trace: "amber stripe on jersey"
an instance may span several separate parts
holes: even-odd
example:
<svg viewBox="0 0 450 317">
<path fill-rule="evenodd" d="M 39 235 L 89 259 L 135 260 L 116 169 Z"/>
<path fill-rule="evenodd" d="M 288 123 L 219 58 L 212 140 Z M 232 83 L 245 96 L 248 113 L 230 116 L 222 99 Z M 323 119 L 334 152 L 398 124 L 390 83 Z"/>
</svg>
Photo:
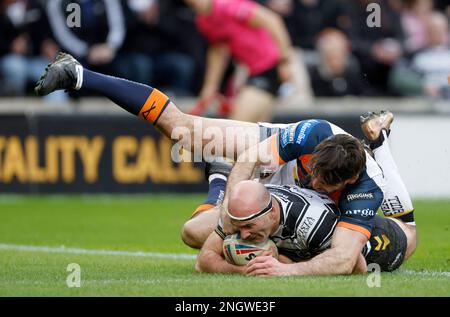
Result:
<svg viewBox="0 0 450 317">
<path fill-rule="evenodd" d="M 151 93 L 142 107 L 140 111 L 139 116 L 140 117 L 155 124 L 163 112 L 170 101 L 168 97 L 157 89 L 153 89 Z"/>
<path fill-rule="evenodd" d="M 351 230 L 359 232 L 366 236 L 369 240 L 371 236 L 371 232 L 368 230 L 360 226 L 349 223 L 348 222 L 340 221 L 337 225 L 336 227 L 342 227 Z"/>
</svg>

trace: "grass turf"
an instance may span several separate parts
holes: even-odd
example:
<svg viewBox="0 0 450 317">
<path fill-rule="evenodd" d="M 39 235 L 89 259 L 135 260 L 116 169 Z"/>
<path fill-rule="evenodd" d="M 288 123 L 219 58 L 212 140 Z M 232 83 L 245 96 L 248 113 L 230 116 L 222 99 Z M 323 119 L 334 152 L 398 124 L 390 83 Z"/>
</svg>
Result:
<svg viewBox="0 0 450 317">
<path fill-rule="evenodd" d="M 366 282 L 367 276 L 361 275 L 356 276 L 256 278 L 222 274 L 199 274 L 194 272 L 194 259 L 175 259 L 121 255 L 51 253 L 0 248 L 0 296 L 450 296 L 450 290 L 450 201 L 415 201 L 416 221 L 418 225 L 419 247 L 414 256 L 397 271 L 381 274 L 381 288 L 369 288 Z M 46 196 L 40 197 L 0 196 L 0 245 L 44 246 L 92 249 L 197 254 L 182 243 L 179 237 L 180 227 L 201 200 L 202 196 L 155 195 L 151 196 Z M 81 288 L 69 288 L 66 284 L 68 263 L 78 263 L 81 268 Z"/>
</svg>

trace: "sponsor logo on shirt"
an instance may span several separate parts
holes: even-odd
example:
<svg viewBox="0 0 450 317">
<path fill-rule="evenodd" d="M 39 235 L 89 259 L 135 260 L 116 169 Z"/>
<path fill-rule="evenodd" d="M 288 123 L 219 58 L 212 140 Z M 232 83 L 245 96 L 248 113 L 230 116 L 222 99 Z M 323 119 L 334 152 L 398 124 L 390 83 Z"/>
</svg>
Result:
<svg viewBox="0 0 450 317">
<path fill-rule="evenodd" d="M 301 145 L 303 146 L 307 139 L 313 127 L 319 123 L 317 120 L 309 120 L 301 123 L 301 128 L 298 135 L 296 142 L 296 143 Z"/>
<path fill-rule="evenodd" d="M 344 215 L 355 215 L 365 217 L 371 217 L 375 216 L 376 213 L 377 212 L 371 209 L 352 209 L 354 210 L 349 210 L 345 211 Z"/>
<path fill-rule="evenodd" d="M 288 144 L 290 144 L 294 143 L 295 133 L 297 126 L 298 125 L 291 125 L 290 127 L 282 130 L 281 146 L 284 147 Z"/>
<path fill-rule="evenodd" d="M 368 192 L 370 193 L 359 193 L 351 194 L 347 195 L 347 202 L 351 202 L 355 200 L 371 200 L 375 198 L 373 193 Z"/>
</svg>

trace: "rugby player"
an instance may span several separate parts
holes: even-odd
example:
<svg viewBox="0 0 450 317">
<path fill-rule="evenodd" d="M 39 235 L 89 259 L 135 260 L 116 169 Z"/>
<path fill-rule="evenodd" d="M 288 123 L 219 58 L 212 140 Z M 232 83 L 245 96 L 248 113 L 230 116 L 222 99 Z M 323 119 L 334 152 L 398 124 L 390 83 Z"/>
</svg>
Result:
<svg viewBox="0 0 450 317">
<path fill-rule="evenodd" d="M 307 120 L 281 128 L 266 127 L 256 124 L 229 120 L 202 118 L 183 114 L 166 95 L 154 88 L 144 85 L 90 71 L 68 54 L 60 53 L 54 62 L 49 65 L 35 88 L 37 94 L 43 96 L 60 89 L 92 89 L 104 95 L 126 110 L 152 123 L 166 136 L 177 140 L 184 148 L 192 151 L 196 148 L 204 148 L 211 140 L 211 136 L 203 134 L 194 139 L 194 127 L 197 119 L 204 129 L 212 128 L 221 131 L 222 147 L 210 155 L 225 156 L 238 160 L 227 182 L 227 191 L 242 180 L 250 179 L 254 170 L 270 162 L 293 164 L 297 166 L 299 182 L 302 186 L 326 193 L 335 200 L 342 215 L 335 231 L 336 239 L 355 254 L 359 253 L 370 237 L 375 214 L 383 199 L 384 180 L 382 171 L 375 161 L 365 150 L 361 142 L 338 127 L 323 120 Z M 390 121 L 388 114 L 381 114 L 367 121 L 377 128 Z M 412 210 L 402 211 L 392 210 L 389 215 L 404 217 L 405 221 L 413 221 Z M 189 137 L 171 134 L 178 127 L 184 127 L 190 131 Z M 227 209 L 227 195 L 225 195 L 221 213 L 223 218 Z M 228 233 L 233 227 L 225 221 L 223 229 Z M 260 141 L 255 145 L 254 140 Z"/>
<path fill-rule="evenodd" d="M 348 246 L 339 242 L 336 226 L 342 214 L 331 199 L 327 196 L 314 191 L 290 185 L 263 185 L 255 181 L 242 181 L 231 189 L 227 216 L 243 240 L 260 243 L 271 237 L 277 246 L 280 255 L 278 260 L 269 255 L 259 256 L 249 262 L 247 266 L 238 266 L 228 263 L 224 258 L 222 245 L 225 234 L 219 226 L 209 237 L 203 246 L 197 259 L 196 270 L 200 272 L 229 272 L 253 275 L 326 275 L 360 273 L 367 272 L 367 265 L 374 263 L 378 264 L 381 271 L 393 271 L 411 256 L 415 249 L 415 241 L 414 234 L 408 226 L 398 219 L 375 216 L 374 218 L 371 238 L 357 254 L 349 253 Z"/>
<path fill-rule="evenodd" d="M 328 196 L 293 185 L 263 185 L 253 181 L 242 181 L 231 189 L 226 217 L 230 218 L 235 232 L 240 232 L 242 239 L 259 243 L 271 238 L 276 244 L 281 257 L 277 260 L 270 256 L 260 256 L 253 260 L 246 266 L 235 266 L 225 261 L 222 252 L 222 245 L 225 234 L 220 226 L 209 237 L 202 248 L 197 261 L 196 270 L 202 272 L 232 272 L 253 275 L 319 275 L 361 273 L 367 271 L 367 264 L 377 263 L 382 271 L 392 271 L 396 269 L 413 254 L 416 248 L 416 228 L 414 222 L 405 222 L 395 218 L 372 217 L 367 213 L 366 218 L 373 218 L 371 236 L 364 247 L 356 252 L 339 238 L 338 224 L 345 215 Z M 386 191 L 382 209 L 386 216 L 395 209 L 399 215 L 413 209 L 411 200 L 390 152 L 387 136 L 389 130 L 377 128 L 373 121 L 363 117 L 362 128 L 368 138 L 374 140 L 371 144 L 375 158 L 384 172 L 386 180 Z M 371 199 L 365 196 L 347 196 L 347 199 Z"/>
</svg>

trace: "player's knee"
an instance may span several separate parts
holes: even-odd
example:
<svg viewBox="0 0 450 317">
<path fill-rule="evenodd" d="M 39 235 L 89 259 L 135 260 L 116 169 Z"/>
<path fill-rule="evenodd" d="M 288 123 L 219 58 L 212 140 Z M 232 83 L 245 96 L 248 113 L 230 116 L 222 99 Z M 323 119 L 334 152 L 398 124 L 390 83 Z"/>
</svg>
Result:
<svg viewBox="0 0 450 317">
<path fill-rule="evenodd" d="M 184 243 L 190 247 L 197 249 L 201 248 L 203 244 L 203 242 L 200 236 L 199 228 L 193 221 L 189 220 L 183 226 L 181 233 L 181 237 Z"/>
<path fill-rule="evenodd" d="M 406 232 L 407 240 L 407 244 L 406 259 L 408 259 L 415 251 L 417 247 L 417 235 L 416 226 L 408 225 L 406 225 L 407 229 Z"/>
</svg>

